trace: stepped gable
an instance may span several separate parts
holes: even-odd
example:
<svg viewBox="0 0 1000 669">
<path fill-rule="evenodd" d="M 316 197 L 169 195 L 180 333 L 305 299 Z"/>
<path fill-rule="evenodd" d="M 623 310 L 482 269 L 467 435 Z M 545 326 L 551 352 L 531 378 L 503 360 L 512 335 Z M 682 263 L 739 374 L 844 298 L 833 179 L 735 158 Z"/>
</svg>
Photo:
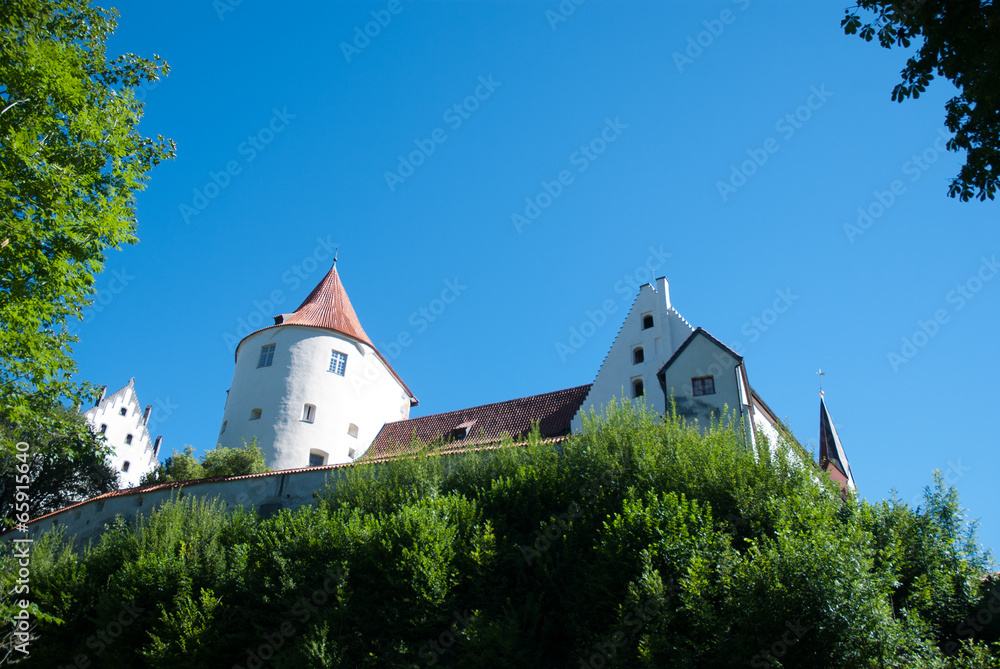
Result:
<svg viewBox="0 0 1000 669">
<path fill-rule="evenodd" d="M 542 438 L 561 437 L 569 434 L 571 421 L 578 411 L 591 387 L 589 384 L 572 388 L 454 411 L 387 423 L 381 430 L 364 456 L 366 460 L 403 455 L 413 450 L 412 443 L 414 439 L 423 444 L 444 440 L 446 450 L 463 450 L 470 446 L 500 441 L 506 435 L 515 440 L 528 436 L 533 422 L 538 422 Z"/>
</svg>

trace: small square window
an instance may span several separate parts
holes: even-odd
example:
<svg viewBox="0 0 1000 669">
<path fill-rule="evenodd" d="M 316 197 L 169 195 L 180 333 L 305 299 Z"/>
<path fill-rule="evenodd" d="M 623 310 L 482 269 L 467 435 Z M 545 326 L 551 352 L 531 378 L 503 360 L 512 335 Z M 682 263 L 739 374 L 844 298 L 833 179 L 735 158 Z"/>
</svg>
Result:
<svg viewBox="0 0 1000 669">
<path fill-rule="evenodd" d="M 633 350 L 633 364 L 639 364 L 644 362 L 644 353 L 643 348 L 639 347 Z"/>
<path fill-rule="evenodd" d="M 258 408 L 251 409 L 251 415 L 250 420 L 257 420 L 261 418 L 262 414 L 262 409 Z"/>
<path fill-rule="evenodd" d="M 704 377 L 700 377 L 692 378 L 692 387 L 693 395 L 697 396 L 715 394 L 714 381 L 714 376 L 706 376 Z"/>
<path fill-rule="evenodd" d="M 349 426 L 348 431 L 349 436 L 356 438 L 358 437 L 358 433 L 359 429 L 356 424 L 351 423 Z"/>
<path fill-rule="evenodd" d="M 643 315 L 642 326 L 642 330 L 648 329 L 653 327 L 654 323 L 653 317 L 651 314 Z"/>
<path fill-rule="evenodd" d="M 326 462 L 326 454 L 320 451 L 312 451 L 309 456 L 309 467 L 325 466 Z"/>
<path fill-rule="evenodd" d="M 313 423 L 315 419 L 316 406 L 309 404 L 305 404 L 303 408 L 301 421 L 309 423 Z"/>
<path fill-rule="evenodd" d="M 124 461 L 122 467 L 122 472 L 128 472 L 130 467 L 130 462 L 128 461 Z"/>
<path fill-rule="evenodd" d="M 120 409 L 119 414 L 119 415 L 124 416 L 128 415 L 127 414 L 127 409 L 124 407 Z"/>
<path fill-rule="evenodd" d="M 125 444 L 131 444 L 133 439 L 133 435 L 132 434 L 128 434 L 125 440 Z"/>
<path fill-rule="evenodd" d="M 333 351 L 328 371 L 343 376 L 345 375 L 347 355 L 336 351 Z"/>
<path fill-rule="evenodd" d="M 271 366 L 272 364 L 276 344 L 269 344 L 262 346 L 257 366 L 258 368 Z"/>
</svg>

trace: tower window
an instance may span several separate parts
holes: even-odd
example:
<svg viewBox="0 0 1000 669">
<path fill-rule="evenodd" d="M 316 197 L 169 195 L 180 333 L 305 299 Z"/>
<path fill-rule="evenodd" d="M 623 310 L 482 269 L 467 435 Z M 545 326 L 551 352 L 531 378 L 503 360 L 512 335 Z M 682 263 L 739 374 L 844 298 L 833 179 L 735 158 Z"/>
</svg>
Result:
<svg viewBox="0 0 1000 669">
<path fill-rule="evenodd" d="M 124 461 L 122 465 L 122 472 L 127 472 L 129 471 L 130 463 L 129 461 Z"/>
<path fill-rule="evenodd" d="M 715 394 L 714 381 L 714 376 L 705 376 L 701 377 L 692 378 L 692 391 L 694 396 Z"/>
<path fill-rule="evenodd" d="M 638 347 L 633 350 L 633 364 L 639 364 L 644 362 L 644 350 L 640 347 Z"/>
<path fill-rule="evenodd" d="M 258 408 L 251 409 L 251 415 L 250 420 L 257 420 L 261 418 L 262 413 L 262 409 Z"/>
<path fill-rule="evenodd" d="M 634 398 L 642 397 L 644 394 L 644 388 L 642 379 L 635 379 L 632 384 Z"/>
<path fill-rule="evenodd" d="M 107 426 L 108 428 L 107 424 L 101 424 L 100 429 L 100 433 L 102 434 L 106 434 Z"/>
<path fill-rule="evenodd" d="M 352 459 L 356 458 L 356 450 L 352 447 L 348 449 L 348 457 Z"/>
<path fill-rule="evenodd" d="M 343 376 L 345 375 L 347 355 L 336 351 L 333 351 L 328 371 Z"/>
<path fill-rule="evenodd" d="M 327 455 L 325 452 L 318 450 L 312 450 L 309 455 L 309 467 L 313 467 L 322 466 L 326 464 Z"/>
<path fill-rule="evenodd" d="M 647 329 L 652 328 L 654 324 L 653 317 L 651 314 L 643 315 L 642 324 L 642 328 L 643 330 Z"/>
<path fill-rule="evenodd" d="M 133 439 L 133 435 L 131 434 L 126 434 L 125 444 L 131 444 Z"/>
<path fill-rule="evenodd" d="M 127 414 L 127 409 L 124 407 L 120 409 L 119 414 L 121 416 L 126 416 Z"/>
<path fill-rule="evenodd" d="M 349 426 L 348 431 L 349 436 L 357 438 L 359 429 L 356 424 L 351 423 Z"/>
<path fill-rule="evenodd" d="M 316 408 L 313 404 L 304 404 L 302 414 L 301 421 L 309 423 L 313 423 L 315 418 Z"/>
<path fill-rule="evenodd" d="M 273 357 L 276 345 L 274 344 L 270 344 L 262 346 L 258 361 L 257 368 L 272 366 Z"/>
</svg>

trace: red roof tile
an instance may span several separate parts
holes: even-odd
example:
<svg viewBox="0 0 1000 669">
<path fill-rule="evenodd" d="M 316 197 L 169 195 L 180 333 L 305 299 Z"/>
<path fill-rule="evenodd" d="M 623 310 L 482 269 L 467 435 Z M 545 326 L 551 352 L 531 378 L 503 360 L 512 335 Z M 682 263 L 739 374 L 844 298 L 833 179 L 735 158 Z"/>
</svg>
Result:
<svg viewBox="0 0 1000 669">
<path fill-rule="evenodd" d="M 338 332 L 366 344 L 372 348 L 392 375 L 401 385 L 410 399 L 411 406 L 416 406 L 419 402 L 405 383 L 392 367 L 389 362 L 375 346 L 363 329 L 340 279 L 335 264 L 294 312 L 290 314 L 283 314 L 275 317 L 275 324 L 255 331 L 243 338 L 234 353 L 236 357 L 244 341 L 255 334 L 268 329 L 290 325 L 321 328 Z"/>
<path fill-rule="evenodd" d="M 568 434 L 571 422 L 592 387 L 588 385 L 454 411 L 387 423 L 378 434 L 365 455 L 365 460 L 402 455 L 413 450 L 411 445 L 414 438 L 421 443 L 430 443 L 442 440 L 448 441 L 445 450 L 464 450 L 469 446 L 499 441 L 505 434 L 514 440 L 528 436 L 533 422 L 538 422 L 542 438 L 556 437 Z"/>
<path fill-rule="evenodd" d="M 276 319 L 278 325 L 302 325 L 318 327 L 333 330 L 354 338 L 375 348 L 368 336 L 363 329 L 341 282 L 335 264 L 326 275 L 293 313 Z"/>
</svg>

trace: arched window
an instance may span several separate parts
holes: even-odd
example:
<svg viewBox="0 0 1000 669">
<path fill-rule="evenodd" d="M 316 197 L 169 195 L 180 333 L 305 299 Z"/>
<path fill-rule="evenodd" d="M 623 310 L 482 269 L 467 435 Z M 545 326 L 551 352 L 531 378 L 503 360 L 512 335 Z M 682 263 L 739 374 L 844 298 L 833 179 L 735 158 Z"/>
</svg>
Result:
<svg viewBox="0 0 1000 669">
<path fill-rule="evenodd" d="M 635 379 L 632 384 L 634 398 L 642 397 L 644 394 L 644 390 L 643 383 L 642 379 Z"/>
<path fill-rule="evenodd" d="M 131 434 L 126 434 L 125 444 L 131 444 L 133 439 L 133 435 Z"/>
<path fill-rule="evenodd" d="M 643 330 L 647 329 L 652 328 L 654 324 L 653 317 L 650 313 L 643 316 L 642 325 Z"/>
<path fill-rule="evenodd" d="M 644 362 L 644 352 L 642 347 L 638 347 L 633 350 L 633 364 L 639 364 Z"/>
<path fill-rule="evenodd" d="M 108 424 L 101 424 L 100 431 L 101 434 L 105 434 L 108 426 L 106 425 Z"/>
<path fill-rule="evenodd" d="M 327 458 L 327 453 L 317 449 L 310 450 L 309 461 L 309 467 L 322 466 L 326 464 Z"/>
<path fill-rule="evenodd" d="M 121 416 L 126 416 L 127 414 L 127 409 L 124 407 L 120 409 L 119 414 Z"/>
</svg>

